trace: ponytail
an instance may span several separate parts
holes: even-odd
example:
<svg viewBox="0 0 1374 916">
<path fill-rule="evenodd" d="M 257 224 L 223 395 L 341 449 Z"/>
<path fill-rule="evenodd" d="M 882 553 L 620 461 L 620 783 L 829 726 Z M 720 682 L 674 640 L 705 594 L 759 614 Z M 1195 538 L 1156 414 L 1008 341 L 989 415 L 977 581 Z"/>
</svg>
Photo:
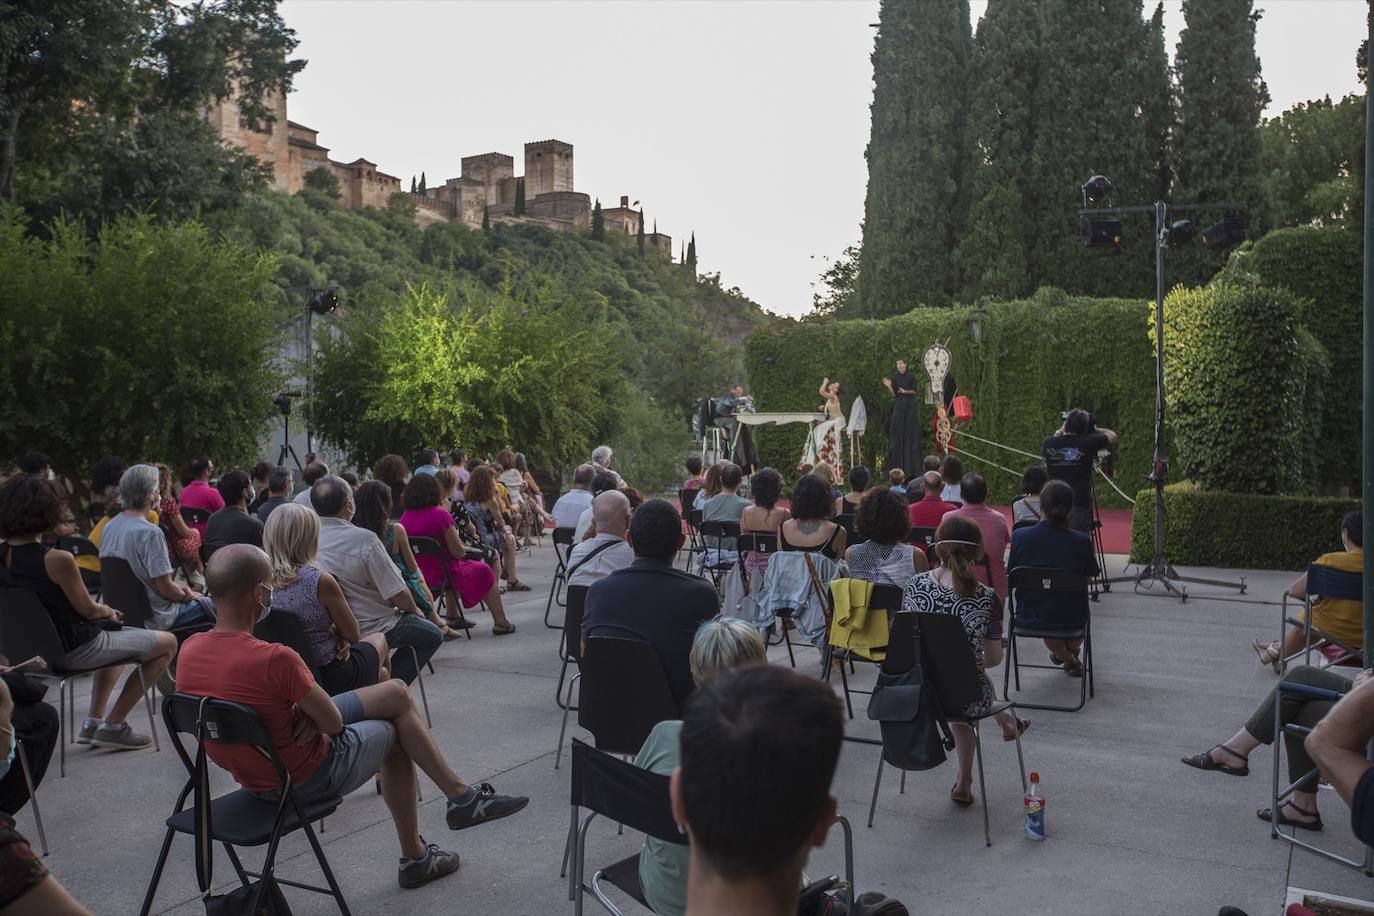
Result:
<svg viewBox="0 0 1374 916">
<path fill-rule="evenodd" d="M 982 551 L 982 534 L 976 523 L 960 516 L 946 516 L 937 529 L 935 546 L 937 555 L 949 570 L 953 579 L 955 592 L 962 597 L 971 597 L 976 595 L 979 584 L 974 570 L 974 564 Z"/>
<path fill-rule="evenodd" d="M 1040 507 L 1046 521 L 1056 528 L 1065 529 L 1069 528 L 1069 519 L 1074 503 L 1073 487 L 1061 480 L 1052 480 L 1043 486 L 1040 493 Z"/>
</svg>

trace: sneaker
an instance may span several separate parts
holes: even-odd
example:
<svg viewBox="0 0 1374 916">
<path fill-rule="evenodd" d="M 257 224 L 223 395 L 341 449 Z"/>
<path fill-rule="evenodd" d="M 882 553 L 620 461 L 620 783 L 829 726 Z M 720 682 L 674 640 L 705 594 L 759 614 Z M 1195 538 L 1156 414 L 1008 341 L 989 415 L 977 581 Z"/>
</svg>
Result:
<svg viewBox="0 0 1374 916">
<path fill-rule="evenodd" d="M 157 690 L 164 696 L 170 696 L 176 692 L 176 684 L 173 676 L 170 670 L 164 670 L 155 683 Z"/>
<path fill-rule="evenodd" d="M 448 801 L 446 817 L 449 828 L 453 830 L 461 830 L 488 821 L 499 819 L 517 812 L 525 807 L 529 801 L 528 797 L 498 795 L 489 783 L 483 783 L 476 788 L 476 795 L 465 803 Z"/>
<path fill-rule="evenodd" d="M 78 734 L 76 741 L 77 745 L 87 745 L 91 744 L 96 731 L 101 724 L 102 720 L 90 718 L 86 718 Z"/>
<path fill-rule="evenodd" d="M 123 750 L 143 749 L 151 745 L 153 741 L 149 737 L 136 732 L 125 722 L 114 725 L 107 723 L 100 724 L 95 730 L 90 743 L 94 746 L 108 749 Z"/>
<path fill-rule="evenodd" d="M 398 880 L 400 887 L 410 889 L 419 887 L 457 871 L 461 865 L 458 853 L 441 850 L 436 844 L 426 844 L 424 857 L 419 859 L 403 857 L 399 859 Z"/>
</svg>

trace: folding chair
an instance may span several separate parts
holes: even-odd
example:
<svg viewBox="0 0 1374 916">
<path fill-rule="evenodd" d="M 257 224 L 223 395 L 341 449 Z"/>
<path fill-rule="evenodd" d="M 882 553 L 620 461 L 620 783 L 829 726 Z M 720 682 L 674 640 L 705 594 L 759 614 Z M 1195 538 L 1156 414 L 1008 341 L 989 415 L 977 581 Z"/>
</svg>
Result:
<svg viewBox="0 0 1374 916">
<path fill-rule="evenodd" d="M 912 526 L 908 534 L 907 542 L 921 549 L 933 563 L 936 558 L 931 555 L 931 548 L 935 539 L 936 527 Z"/>
<path fill-rule="evenodd" d="M 77 535 L 58 537 L 55 547 L 71 554 L 74 558 L 91 557 L 99 560 L 99 548 L 87 538 Z M 81 568 L 81 576 L 88 592 L 94 597 L 99 596 L 101 589 L 101 574 Z"/>
<path fill-rule="evenodd" d="M 1083 673 L 1080 679 L 1080 700 L 1076 706 L 1069 706 L 1023 702 L 1018 703 L 1021 707 L 1055 711 L 1074 712 L 1083 708 L 1089 696 L 1095 696 L 1093 677 L 1094 673 L 1091 633 L 1091 609 L 1087 614 L 1083 627 L 1067 629 L 1019 624 L 1016 619 L 1015 600 L 1017 592 L 1035 592 L 1062 595 L 1088 595 L 1089 584 L 1088 577 L 1058 569 L 1027 567 L 1018 567 L 1010 571 L 1008 579 L 1007 640 L 1009 657 L 1004 666 L 1004 699 L 1010 699 L 1008 686 L 1014 672 L 1016 690 L 1021 693 L 1019 667 L 1062 670 L 1056 665 L 1020 663 L 1017 638 L 1083 640 Z"/>
<path fill-rule="evenodd" d="M 566 582 L 567 574 L 566 557 L 572 546 L 575 529 L 567 527 L 557 527 L 553 529 L 552 538 L 557 564 L 551 584 L 544 619 L 545 626 L 552 629 L 559 629 L 559 627 L 550 623 L 551 609 L 555 602 L 560 606 L 566 606 L 564 601 L 559 597 Z"/>
<path fill-rule="evenodd" d="M 678 490 L 678 501 L 680 516 L 687 525 L 687 536 L 681 549 L 687 551 L 686 571 L 690 573 L 693 555 L 698 552 L 695 529 L 691 521 L 691 516 L 695 499 L 700 490 L 696 488 L 684 488 Z"/>
<path fill-rule="evenodd" d="M 688 534 L 689 554 L 686 572 L 691 573 L 692 559 L 694 554 L 699 563 L 704 560 L 703 552 L 705 547 L 701 532 L 703 510 L 692 509 L 683 517 L 687 524 Z"/>
<path fill-rule="evenodd" d="M 846 706 L 850 719 L 854 719 L 850 694 L 855 693 L 871 695 L 872 691 L 850 687 L 843 663 L 848 663 L 852 674 L 854 659 L 881 667 L 886 654 L 886 647 L 874 647 L 872 656 L 859 655 L 848 649 L 842 651 L 840 672 L 842 685 L 845 696 Z M 886 611 L 890 623 L 893 617 L 901 610 L 902 598 L 902 589 L 894 585 L 874 584 L 869 601 L 870 613 L 880 610 Z M 870 739 L 855 739 L 867 743 L 877 743 Z"/>
<path fill-rule="evenodd" d="M 439 594 L 436 598 L 436 610 L 443 619 L 447 619 L 447 594 L 451 589 L 456 597 L 458 592 L 450 574 L 448 563 L 452 558 L 446 547 L 433 538 L 421 537 L 412 537 L 410 542 L 414 555 L 418 558 L 422 556 L 435 559 L 444 571 L 444 579 Z M 472 640 L 471 629 L 465 616 L 461 596 L 454 602 L 463 632 L 468 640 Z"/>
<path fill-rule="evenodd" d="M 1017 704 L 1009 701 L 994 702 L 984 714 L 976 717 L 966 717 L 958 713 L 982 699 L 982 677 L 978 673 L 973 652 L 958 616 L 933 612 L 913 613 L 902 612 L 894 615 L 884 670 L 894 673 L 906 672 L 920 658 L 926 686 L 933 689 L 948 722 L 965 724 L 973 729 L 986 846 L 992 846 L 979 722 L 1006 710 L 1016 713 Z M 885 759 L 880 753 L 869 820 L 871 828 Z M 1015 740 L 1023 792 L 1027 785 L 1019 728 Z"/>
<path fill-rule="evenodd" d="M 584 892 L 588 890 L 609 913 L 621 916 L 621 911 L 606 895 L 601 886 L 603 879 L 627 894 L 642 906 L 649 908 L 638 879 L 639 853 L 597 870 L 588 885 L 585 879 L 587 833 L 592 820 L 600 815 L 666 842 L 686 846 L 689 839 L 678 830 L 672 814 L 669 796 L 669 777 L 648 771 L 614 757 L 574 738 L 571 751 L 571 812 L 570 829 L 576 837 L 572 852 L 573 867 L 569 883 L 570 899 L 575 901 L 575 913 L 581 915 Z M 579 827 L 578 819 L 581 808 L 588 810 Z"/>
<path fill-rule="evenodd" d="M 208 522 L 212 513 L 205 509 L 181 506 L 180 509 L 180 515 L 182 519 L 188 526 L 193 527 L 199 526 L 202 531 L 204 527 Z"/>
<path fill-rule="evenodd" d="M 727 540 L 737 541 L 740 535 L 740 527 L 738 522 L 719 521 L 702 521 L 699 526 L 700 537 L 703 548 L 716 551 L 716 559 L 708 564 L 704 552 L 701 558 L 702 567 L 709 575 L 718 592 L 723 574 L 737 561 L 721 559 L 721 552 L 731 549 L 724 546 Z"/>
<path fill-rule="evenodd" d="M 140 913 L 148 916 L 176 833 L 196 837 L 205 857 L 197 861 L 198 882 L 204 867 L 206 881 L 210 880 L 214 841 L 222 844 L 243 886 L 250 886 L 250 878 L 263 879 L 251 910 L 258 913 L 263 887 L 269 882 L 333 896 L 343 916 L 351 913 L 310 823 L 334 813 L 342 799 L 336 796 L 303 803 L 297 796 L 289 774 L 262 719 L 249 707 L 223 700 L 178 693 L 164 699 L 163 716 L 175 749 L 190 775 L 166 821 L 167 830 Z M 270 761 L 283 784 L 280 802 L 270 801 L 241 789 L 210 799 L 208 780 L 198 779 L 197 766 L 208 766 L 203 742 L 194 759 L 183 745 L 181 734 L 198 736 L 202 727 L 220 745 L 250 745 Z M 276 877 L 274 870 L 280 838 L 297 830 L 304 831 L 329 887 L 324 888 Z M 268 846 L 261 872 L 246 872 L 234 847 L 257 847 Z M 197 837 L 197 819 L 201 820 L 202 833 Z M 188 797 L 193 801 L 191 807 L 185 807 Z"/>
<path fill-rule="evenodd" d="M 286 646 L 296 652 L 309 669 L 314 679 L 319 683 L 318 668 L 310 662 L 309 640 L 300 621 L 294 614 L 274 609 L 253 627 L 253 634 L 257 639 Z"/>
<path fill-rule="evenodd" d="M 1303 782 L 1320 773 L 1317 768 L 1297 776 L 1286 788 L 1280 789 L 1280 759 L 1283 755 L 1278 747 L 1284 734 L 1293 736 L 1298 740 L 1304 740 L 1313 729 L 1295 723 L 1283 724 L 1280 718 L 1282 703 L 1275 702 L 1275 733 L 1272 780 L 1270 838 L 1281 839 L 1332 861 L 1362 870 L 1366 876 L 1374 877 L 1374 849 L 1366 845 L 1363 858 L 1359 860 L 1348 858 L 1297 838 L 1295 827 L 1287 834 L 1280 831 L 1277 816 L 1280 806 Z M 1316 700 L 1328 700 L 1333 703 L 1339 702 L 1344 695 L 1336 691 L 1281 680 L 1277 688 L 1281 698 L 1284 693 L 1296 694 Z"/>
<path fill-rule="evenodd" d="M 568 697 L 565 702 L 562 696 L 564 683 L 569 664 L 580 667 L 581 655 L 581 627 L 586 595 L 588 590 L 588 586 L 570 586 L 568 589 L 563 638 L 561 642 L 562 665 L 556 690 L 556 701 L 560 708 L 564 709 L 564 727 L 566 727 L 567 710 L 574 708 L 571 699 L 572 685 L 569 681 Z"/>
<path fill-rule="evenodd" d="M 132 650 L 119 661 L 93 667 L 71 667 L 62 665 L 60 661 L 67 653 L 61 642 L 54 624 L 36 594 L 17 587 L 0 588 L 0 653 L 17 662 L 36 656 L 42 657 L 48 668 L 26 672 L 32 677 L 56 681 L 59 688 L 59 728 L 60 776 L 65 778 L 65 749 L 67 742 L 75 742 L 75 688 L 68 690 L 68 681 L 112 667 L 133 666 L 130 677 L 138 677 L 142 686 L 155 750 L 161 751 L 148 684 L 143 683 L 138 653 Z"/>
<path fill-rule="evenodd" d="M 1023 519 L 1013 523 L 1013 532 L 1025 528 L 1033 527 L 1039 523 L 1037 520 L 1031 519 Z"/>
<path fill-rule="evenodd" d="M 106 604 L 119 610 L 124 616 L 123 626 L 157 629 L 148 625 L 153 619 L 152 608 L 144 585 L 137 577 L 126 560 L 118 557 L 108 556 L 102 558 L 102 596 Z M 213 625 L 209 620 L 168 631 L 177 637 L 179 645 L 191 635 L 211 629 Z"/>
<path fill-rule="evenodd" d="M 33 813 L 42 851 L 44 856 L 49 855 L 49 848 L 43 823 L 36 787 L 33 782 L 31 770 L 24 748 L 24 743 L 21 737 L 16 733 L 14 737 L 16 744 L 16 754 L 21 766 Z M 61 737 L 59 733 L 59 741 Z"/>
<path fill-rule="evenodd" d="M 1282 597 L 1279 642 L 1281 647 L 1288 625 L 1302 627 L 1304 631 L 1304 648 L 1282 659 L 1280 663 L 1280 675 L 1285 672 L 1288 664 L 1300 654 L 1304 655 L 1304 664 L 1310 664 L 1311 650 L 1318 649 L 1328 659 L 1322 667 L 1348 663 L 1352 659 L 1357 662 L 1361 657 L 1361 649 L 1342 642 L 1331 635 L 1313 626 L 1311 621 L 1314 597 L 1362 601 L 1362 573 L 1348 572 L 1310 563 L 1307 569 L 1307 596 L 1303 601 L 1303 615 L 1301 620 L 1289 616 L 1287 606 L 1291 597 L 1285 589 Z M 1315 645 L 1312 640 L 1314 633 L 1317 638 Z"/>
<path fill-rule="evenodd" d="M 582 682 L 577 705 L 578 725 L 592 733 L 597 748 L 612 753 L 634 755 L 655 725 L 664 720 L 680 718 L 680 712 L 656 652 L 649 643 L 637 640 L 608 637 L 587 638 L 577 674 L 568 688 L 570 699 L 574 683 Z M 566 709 L 554 767 L 559 768 L 567 720 Z"/>
</svg>

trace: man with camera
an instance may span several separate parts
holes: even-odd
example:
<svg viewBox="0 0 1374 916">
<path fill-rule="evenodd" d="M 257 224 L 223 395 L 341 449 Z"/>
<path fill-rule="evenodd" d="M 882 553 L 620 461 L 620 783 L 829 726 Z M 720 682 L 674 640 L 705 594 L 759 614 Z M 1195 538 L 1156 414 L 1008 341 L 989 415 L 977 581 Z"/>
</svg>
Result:
<svg viewBox="0 0 1374 916">
<path fill-rule="evenodd" d="M 1073 489 L 1074 502 L 1070 517 L 1070 528 L 1086 533 L 1090 532 L 1093 518 L 1093 473 L 1095 460 L 1100 452 L 1114 450 L 1118 435 L 1112 430 L 1097 427 L 1091 413 L 1082 409 L 1073 409 L 1064 414 L 1062 428 L 1042 442 L 1042 452 L 1049 478 L 1066 481 Z"/>
</svg>

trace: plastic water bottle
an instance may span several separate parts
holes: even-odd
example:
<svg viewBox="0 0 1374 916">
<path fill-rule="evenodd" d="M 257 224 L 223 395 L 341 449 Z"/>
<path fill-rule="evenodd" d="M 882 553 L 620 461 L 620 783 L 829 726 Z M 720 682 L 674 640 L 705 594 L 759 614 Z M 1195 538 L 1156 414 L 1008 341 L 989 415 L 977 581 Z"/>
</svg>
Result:
<svg viewBox="0 0 1374 916">
<path fill-rule="evenodd" d="M 1046 837 L 1044 817 L 1045 799 L 1040 790 L 1038 772 L 1031 772 L 1030 777 L 1030 788 L 1024 798 L 1025 806 L 1025 837 L 1030 840 L 1043 841 Z"/>
</svg>

